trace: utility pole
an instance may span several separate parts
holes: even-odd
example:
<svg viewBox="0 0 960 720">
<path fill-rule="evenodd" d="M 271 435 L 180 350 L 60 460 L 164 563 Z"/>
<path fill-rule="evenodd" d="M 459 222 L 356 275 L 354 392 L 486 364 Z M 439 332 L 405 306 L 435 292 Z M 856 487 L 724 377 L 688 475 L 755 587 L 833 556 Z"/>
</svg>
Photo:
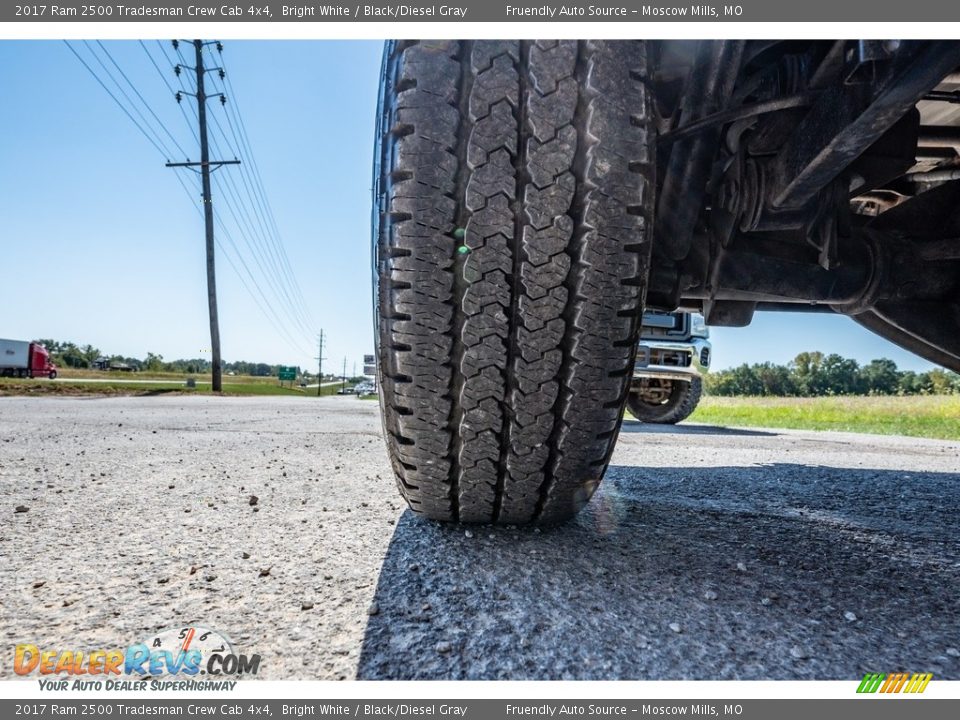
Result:
<svg viewBox="0 0 960 720">
<path fill-rule="evenodd" d="M 346 389 L 346 379 L 347 381 L 346 370 L 347 359 L 345 355 L 343 362 L 342 386 L 342 390 L 345 391 Z"/>
<path fill-rule="evenodd" d="M 320 397 L 322 393 L 322 380 L 323 382 L 322 367 L 323 356 L 324 334 L 322 328 L 319 337 L 319 347 L 317 359 L 318 361 L 318 383 L 317 396 Z"/>
<path fill-rule="evenodd" d="M 204 46 L 210 44 L 197 39 L 193 41 L 195 51 L 196 97 L 198 108 L 200 149 L 201 154 L 200 163 L 167 163 L 167 167 L 199 167 L 202 180 L 202 190 L 205 228 L 207 287 L 212 361 L 212 390 L 219 393 L 222 389 L 222 374 L 216 286 L 215 263 L 214 225 L 210 177 L 212 164 L 214 170 L 225 164 L 240 164 L 239 160 L 228 161 L 222 160 L 210 162 L 206 116 L 206 101 L 209 97 L 205 91 L 205 73 L 216 69 L 223 78 L 223 68 L 204 68 Z M 222 105 L 227 101 L 223 94 L 217 93 Z M 181 65 L 175 69 L 177 75 L 181 74 Z M 178 92 L 176 101 L 180 102 L 182 93 Z M 221 44 L 216 42 L 217 49 L 222 50 Z M 174 47 L 178 47 L 178 42 L 174 40 Z"/>
</svg>

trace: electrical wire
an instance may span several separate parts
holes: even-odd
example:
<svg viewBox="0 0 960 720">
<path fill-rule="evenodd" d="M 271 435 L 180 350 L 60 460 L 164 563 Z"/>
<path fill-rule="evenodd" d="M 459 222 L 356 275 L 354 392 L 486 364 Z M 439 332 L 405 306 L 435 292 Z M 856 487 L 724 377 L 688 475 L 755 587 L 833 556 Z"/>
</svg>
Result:
<svg viewBox="0 0 960 720">
<path fill-rule="evenodd" d="M 231 173 L 226 175 L 222 189 L 231 193 L 232 200 L 241 210 L 251 230 L 251 235 L 262 240 L 258 245 L 262 251 L 260 257 L 264 265 L 269 267 L 287 305 L 303 330 L 309 335 L 313 334 L 302 313 L 297 313 L 297 304 L 294 298 L 287 290 L 288 282 L 283 276 L 282 271 L 274 254 L 270 252 L 270 244 L 268 240 L 268 231 L 260 214 L 252 203 L 251 189 L 247 180 L 247 176 L 241 173 L 240 177 L 251 203 L 245 202 Z M 228 142 L 221 127 L 212 114 L 214 128 L 218 129 L 224 142 Z M 211 133 L 211 142 L 217 152 L 221 152 L 216 137 Z M 258 226 L 260 231 L 259 236 L 255 231 Z"/>
<path fill-rule="evenodd" d="M 131 109 L 138 115 L 144 125 L 153 135 L 157 142 L 163 149 L 165 157 L 168 161 L 173 157 L 176 157 L 176 153 L 171 151 L 169 147 L 161 137 L 159 133 L 155 130 L 146 116 L 133 100 L 100 57 L 93 49 L 88 41 L 83 41 L 89 53 L 97 62 L 103 71 L 126 101 Z"/>
<path fill-rule="evenodd" d="M 140 92 L 103 44 L 101 41 L 97 40 L 97 44 L 144 105 L 151 114 L 158 124 L 164 131 L 185 159 L 187 155 L 186 152 L 146 100 L 145 100 Z"/>
<path fill-rule="evenodd" d="M 119 100 L 90 66 L 79 54 L 67 40 L 63 40 L 64 43 L 98 83 L 144 136 L 159 153 L 166 158 L 170 157 L 167 153 L 147 132 Z"/>
<path fill-rule="evenodd" d="M 176 97 L 177 93 L 159 66 L 143 40 L 138 40 L 140 45 L 166 86 L 172 97 Z M 195 140 L 199 145 L 199 135 L 193 124 L 190 120 L 184 108 L 183 103 L 178 101 L 177 105 L 183 117 Z"/>
<path fill-rule="evenodd" d="M 298 326 L 311 337 L 314 333 L 311 328 L 304 323 L 302 311 L 298 311 L 297 305 L 287 290 L 289 280 L 284 278 L 278 271 L 267 233 L 247 183 L 246 167 L 240 165 L 241 177 L 250 199 L 250 212 L 234 182 L 232 174 L 225 175 L 227 185 L 233 188 L 231 199 L 240 209 L 249 228 L 245 232 L 240 219 L 233 213 L 237 227 L 249 248 L 260 247 L 261 243 L 248 241 L 248 237 L 257 239 L 256 226 L 260 227 L 262 246 L 265 250 L 253 259 L 281 306 L 285 306 L 284 311 L 293 322 L 294 327 Z M 196 86 L 188 81 L 186 73 L 178 73 L 181 87 L 187 93 L 196 95 Z M 207 115 L 214 127 L 219 129 L 225 143 L 229 145 L 215 112 L 209 111 Z M 221 157 L 227 156 L 216 143 L 215 135 L 210 133 L 211 148 Z M 174 49 L 182 67 L 187 67 L 186 60 L 178 44 Z M 157 41 L 161 51 L 167 61 L 172 61 L 163 44 Z M 188 103 L 195 119 L 199 121 L 196 109 L 192 103 Z M 209 93 L 206 97 L 211 97 L 222 92 L 222 85 L 220 91 Z M 216 175 L 213 180 L 218 184 L 218 189 L 223 189 L 217 182 Z M 211 86 L 216 90 L 216 82 Z M 235 158 L 240 155 L 232 152 Z M 273 273 L 273 278 L 267 268 Z"/>
<path fill-rule="evenodd" d="M 122 95 L 129 105 L 130 110 L 111 89 L 103 79 L 68 41 L 64 40 L 65 45 L 120 109 L 161 156 L 168 160 L 172 153 L 132 99 L 124 90 L 121 84 L 87 43 L 87 49 Z M 305 350 L 291 335 L 256 280 L 255 274 L 250 270 L 230 232 L 216 212 L 215 219 L 223 235 L 231 245 L 234 253 L 266 304 L 266 309 L 250 287 L 225 246 L 215 236 L 215 243 L 260 311 L 276 332 L 295 352 L 309 355 L 311 351 Z M 132 83 L 127 75 L 102 44 L 97 42 L 121 75 L 132 88 L 139 99 L 178 148 L 186 154 L 143 96 Z M 184 181 L 181 173 L 175 173 L 176 179 L 196 209 L 203 215 L 202 207 Z M 153 58 L 141 41 L 144 50 L 167 85 L 168 90 L 172 90 Z M 130 109 L 140 117 L 139 122 Z"/>
<path fill-rule="evenodd" d="M 247 266 L 229 231 L 215 212 L 215 220 L 223 236 L 228 240 L 241 264 L 266 304 L 266 309 L 250 288 L 227 249 L 216 235 L 214 240 L 217 247 L 236 275 L 244 288 L 254 301 L 264 318 L 270 323 L 274 330 L 294 352 L 309 355 L 309 351 L 305 351 L 293 338 L 282 321 L 273 309 L 252 273 Z M 184 182 L 182 174 L 176 173 L 176 178 L 199 214 L 202 219 L 204 215 L 202 206 Z M 202 194 L 200 188 L 195 188 L 197 195 Z"/>
<path fill-rule="evenodd" d="M 316 324 L 309 312 L 301 290 L 289 262 L 275 219 L 271 220 L 271 213 L 263 184 L 256 167 L 248 137 L 238 137 L 234 123 L 231 118 L 231 109 L 235 115 L 237 110 L 231 106 L 225 114 L 236 145 L 244 150 L 249 166 L 255 169 L 253 174 L 245 169 L 241 172 L 241 179 L 259 222 L 263 223 L 263 232 L 268 244 L 271 259 L 287 283 L 291 286 L 296 297 L 293 303 L 304 326 L 308 333 L 315 334 L 312 329 Z M 216 125 L 226 141 L 226 133 L 217 121 Z"/>
<path fill-rule="evenodd" d="M 235 117 L 244 143 L 253 175 L 256 180 L 266 213 L 275 234 L 275 238 L 287 275 L 305 313 L 311 327 L 316 327 L 316 323 L 309 311 L 309 307 L 306 303 L 301 289 L 291 266 L 283 245 L 277 222 L 265 190 L 261 174 L 252 149 L 235 90 L 221 55 L 220 65 L 224 70 L 224 88 L 230 98 L 226 114 L 229 123 L 231 123 L 231 114 Z"/>
</svg>

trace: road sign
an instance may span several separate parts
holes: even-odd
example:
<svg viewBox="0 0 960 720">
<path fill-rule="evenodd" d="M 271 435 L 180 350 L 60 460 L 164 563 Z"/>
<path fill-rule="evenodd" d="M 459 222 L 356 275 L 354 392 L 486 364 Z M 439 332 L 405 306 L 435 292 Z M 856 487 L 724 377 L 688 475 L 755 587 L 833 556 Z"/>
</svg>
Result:
<svg viewBox="0 0 960 720">
<path fill-rule="evenodd" d="M 296 367 L 280 366 L 278 372 L 278 377 L 280 381 L 292 381 L 296 379 L 297 371 Z"/>
</svg>

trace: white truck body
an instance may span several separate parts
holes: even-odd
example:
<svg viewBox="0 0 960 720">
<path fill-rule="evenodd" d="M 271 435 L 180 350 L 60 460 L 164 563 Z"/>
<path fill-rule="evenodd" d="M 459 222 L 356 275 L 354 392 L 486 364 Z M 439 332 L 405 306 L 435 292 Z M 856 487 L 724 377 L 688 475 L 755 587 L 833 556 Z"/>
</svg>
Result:
<svg viewBox="0 0 960 720">
<path fill-rule="evenodd" d="M 30 342 L 12 340 L 0 338 L 0 370 L 5 369 L 16 369 L 27 368 L 29 365 L 29 360 Z"/>
</svg>

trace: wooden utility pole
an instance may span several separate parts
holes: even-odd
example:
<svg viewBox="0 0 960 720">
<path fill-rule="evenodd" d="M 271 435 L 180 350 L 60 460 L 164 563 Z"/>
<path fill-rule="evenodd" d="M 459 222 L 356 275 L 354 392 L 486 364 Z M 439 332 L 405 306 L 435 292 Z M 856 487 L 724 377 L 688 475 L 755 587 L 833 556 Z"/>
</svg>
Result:
<svg viewBox="0 0 960 720">
<path fill-rule="evenodd" d="M 320 397 L 322 393 L 322 381 L 323 383 L 322 366 L 323 356 L 324 334 L 322 328 L 319 337 L 319 348 L 317 360 L 318 360 L 318 383 L 317 396 Z"/>
<path fill-rule="evenodd" d="M 202 180 L 202 191 L 205 227 L 207 287 L 212 363 L 212 390 L 219 393 L 222 389 L 222 368 L 216 288 L 215 259 L 214 224 L 210 177 L 212 164 L 214 170 L 225 164 L 239 164 L 240 160 L 226 161 L 221 160 L 210 162 L 209 155 L 206 108 L 205 75 L 209 70 L 218 70 L 222 74 L 222 68 L 204 68 L 204 45 L 209 44 L 198 39 L 193 41 L 195 51 L 196 95 L 198 107 L 199 133 L 201 158 L 199 163 L 167 163 L 167 167 L 199 167 Z M 213 95 L 220 98 L 222 104 L 227 100 L 222 93 Z M 181 93 L 177 92 L 177 101 L 181 101 Z M 180 65 L 176 69 L 179 76 Z M 219 49 L 221 44 L 215 43 Z"/>
<path fill-rule="evenodd" d="M 212 357 L 212 392 L 221 392 L 222 386 L 221 350 L 220 342 L 216 287 L 214 231 L 214 223 L 211 192 L 208 139 L 207 131 L 204 59 L 203 52 L 203 44 L 201 40 L 194 40 L 196 70 L 196 95 L 198 106 L 203 204 L 205 220 L 207 288 Z"/>
</svg>

